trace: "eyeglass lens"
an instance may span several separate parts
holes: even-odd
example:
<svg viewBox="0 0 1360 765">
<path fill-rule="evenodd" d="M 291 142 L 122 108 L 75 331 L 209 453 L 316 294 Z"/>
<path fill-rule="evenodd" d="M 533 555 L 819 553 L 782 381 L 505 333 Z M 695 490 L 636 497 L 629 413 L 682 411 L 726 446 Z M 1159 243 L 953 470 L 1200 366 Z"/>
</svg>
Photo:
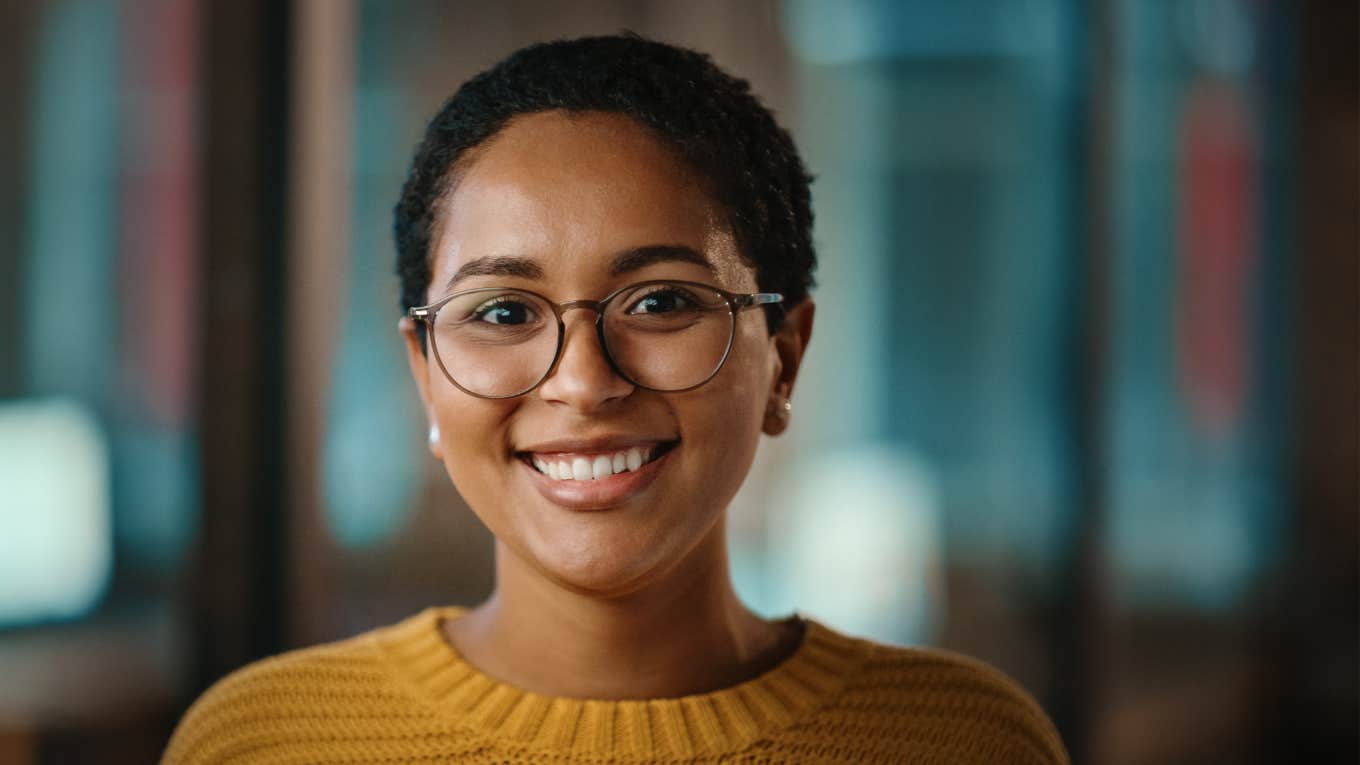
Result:
<svg viewBox="0 0 1360 765">
<path fill-rule="evenodd" d="M 723 294 L 697 285 L 666 282 L 645 284 L 616 295 L 608 304 L 602 317 L 605 349 L 622 375 L 639 386 L 664 391 L 682 390 L 702 383 L 714 374 L 725 357 L 733 336 L 734 316 Z M 435 353 L 448 376 L 464 390 L 483 396 L 513 396 L 529 390 L 547 374 L 554 361 L 559 343 L 559 324 L 552 306 L 534 294 L 508 289 L 478 291 L 456 297 L 437 310 L 433 324 Z"/>
</svg>

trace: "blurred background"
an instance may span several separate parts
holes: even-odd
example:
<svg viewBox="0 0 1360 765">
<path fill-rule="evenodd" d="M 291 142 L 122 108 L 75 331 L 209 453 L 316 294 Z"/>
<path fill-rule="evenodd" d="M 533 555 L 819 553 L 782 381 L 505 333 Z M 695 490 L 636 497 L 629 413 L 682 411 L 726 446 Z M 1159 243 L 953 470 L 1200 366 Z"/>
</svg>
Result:
<svg viewBox="0 0 1360 765">
<path fill-rule="evenodd" d="M 1078 764 L 1357 762 L 1360 585 L 1357 572 L 1357 202 L 1360 117 L 1355 3 L 1266 0 L 644 0 L 445 2 L 441 0 L 36 0 L 0 2 L 0 518 L 0 763 L 152 763 L 187 704 L 213 680 L 262 655 L 354 634 L 438 603 L 476 604 L 491 589 L 491 537 L 425 453 L 423 425 L 394 330 L 399 315 L 389 215 L 423 124 L 460 82 L 527 42 L 625 29 L 703 50 L 751 84 L 793 134 L 814 176 L 819 318 L 787 435 L 767 442 L 729 517 L 737 590 L 767 617 L 798 610 L 847 631 L 897 643 L 942 645 L 987 659 L 1029 687 L 1055 720 Z"/>
</svg>

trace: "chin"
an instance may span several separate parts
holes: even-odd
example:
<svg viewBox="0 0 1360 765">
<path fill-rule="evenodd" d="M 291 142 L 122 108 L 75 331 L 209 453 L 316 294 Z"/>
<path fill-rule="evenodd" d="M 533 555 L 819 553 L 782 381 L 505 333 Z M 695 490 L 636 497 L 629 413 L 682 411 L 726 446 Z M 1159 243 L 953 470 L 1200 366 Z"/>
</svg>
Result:
<svg viewBox="0 0 1360 765">
<path fill-rule="evenodd" d="M 619 597 L 640 589 L 648 578 L 648 573 L 666 567 L 655 545 L 640 545 L 634 550 L 628 539 L 619 540 L 618 544 L 607 544 L 599 540 L 583 540 L 577 545 L 571 545 L 560 539 L 552 543 L 549 549 L 535 551 L 533 564 L 563 588 L 594 597 Z"/>
</svg>

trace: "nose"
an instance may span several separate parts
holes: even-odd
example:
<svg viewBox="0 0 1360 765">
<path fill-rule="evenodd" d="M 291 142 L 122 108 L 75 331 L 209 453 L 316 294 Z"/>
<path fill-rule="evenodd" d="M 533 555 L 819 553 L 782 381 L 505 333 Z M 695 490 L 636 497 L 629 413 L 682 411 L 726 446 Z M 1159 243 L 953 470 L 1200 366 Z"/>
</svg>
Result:
<svg viewBox="0 0 1360 765">
<path fill-rule="evenodd" d="M 613 401 L 624 398 L 633 391 L 634 386 L 616 373 L 605 354 L 597 333 L 593 313 L 583 310 L 569 312 L 564 318 L 563 347 L 556 367 L 538 388 L 538 393 L 544 400 L 563 403 L 583 413 L 593 413 Z"/>
</svg>

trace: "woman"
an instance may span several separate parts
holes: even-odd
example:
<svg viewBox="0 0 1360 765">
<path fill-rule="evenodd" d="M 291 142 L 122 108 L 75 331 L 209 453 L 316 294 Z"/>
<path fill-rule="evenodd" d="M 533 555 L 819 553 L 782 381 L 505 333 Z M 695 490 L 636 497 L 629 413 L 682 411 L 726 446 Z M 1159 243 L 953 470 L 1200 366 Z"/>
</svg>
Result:
<svg viewBox="0 0 1360 765">
<path fill-rule="evenodd" d="M 701 55 L 629 35 L 549 43 L 526 48 L 465 84 L 430 123 L 395 212 L 403 307 L 400 331 L 428 422 L 430 452 L 496 539 L 495 592 L 476 608 L 439 607 L 352 639 L 259 661 L 219 682 L 190 709 L 168 747 L 165 762 L 979 762 L 1053 763 L 1067 760 L 1056 732 L 1032 699 L 994 669 L 954 654 L 889 646 L 843 634 L 804 616 L 762 620 L 733 593 L 726 554 L 724 512 L 749 469 L 761 434 L 778 436 L 789 424 L 792 392 L 813 325 L 810 182 L 791 140 L 746 88 Z"/>
</svg>

